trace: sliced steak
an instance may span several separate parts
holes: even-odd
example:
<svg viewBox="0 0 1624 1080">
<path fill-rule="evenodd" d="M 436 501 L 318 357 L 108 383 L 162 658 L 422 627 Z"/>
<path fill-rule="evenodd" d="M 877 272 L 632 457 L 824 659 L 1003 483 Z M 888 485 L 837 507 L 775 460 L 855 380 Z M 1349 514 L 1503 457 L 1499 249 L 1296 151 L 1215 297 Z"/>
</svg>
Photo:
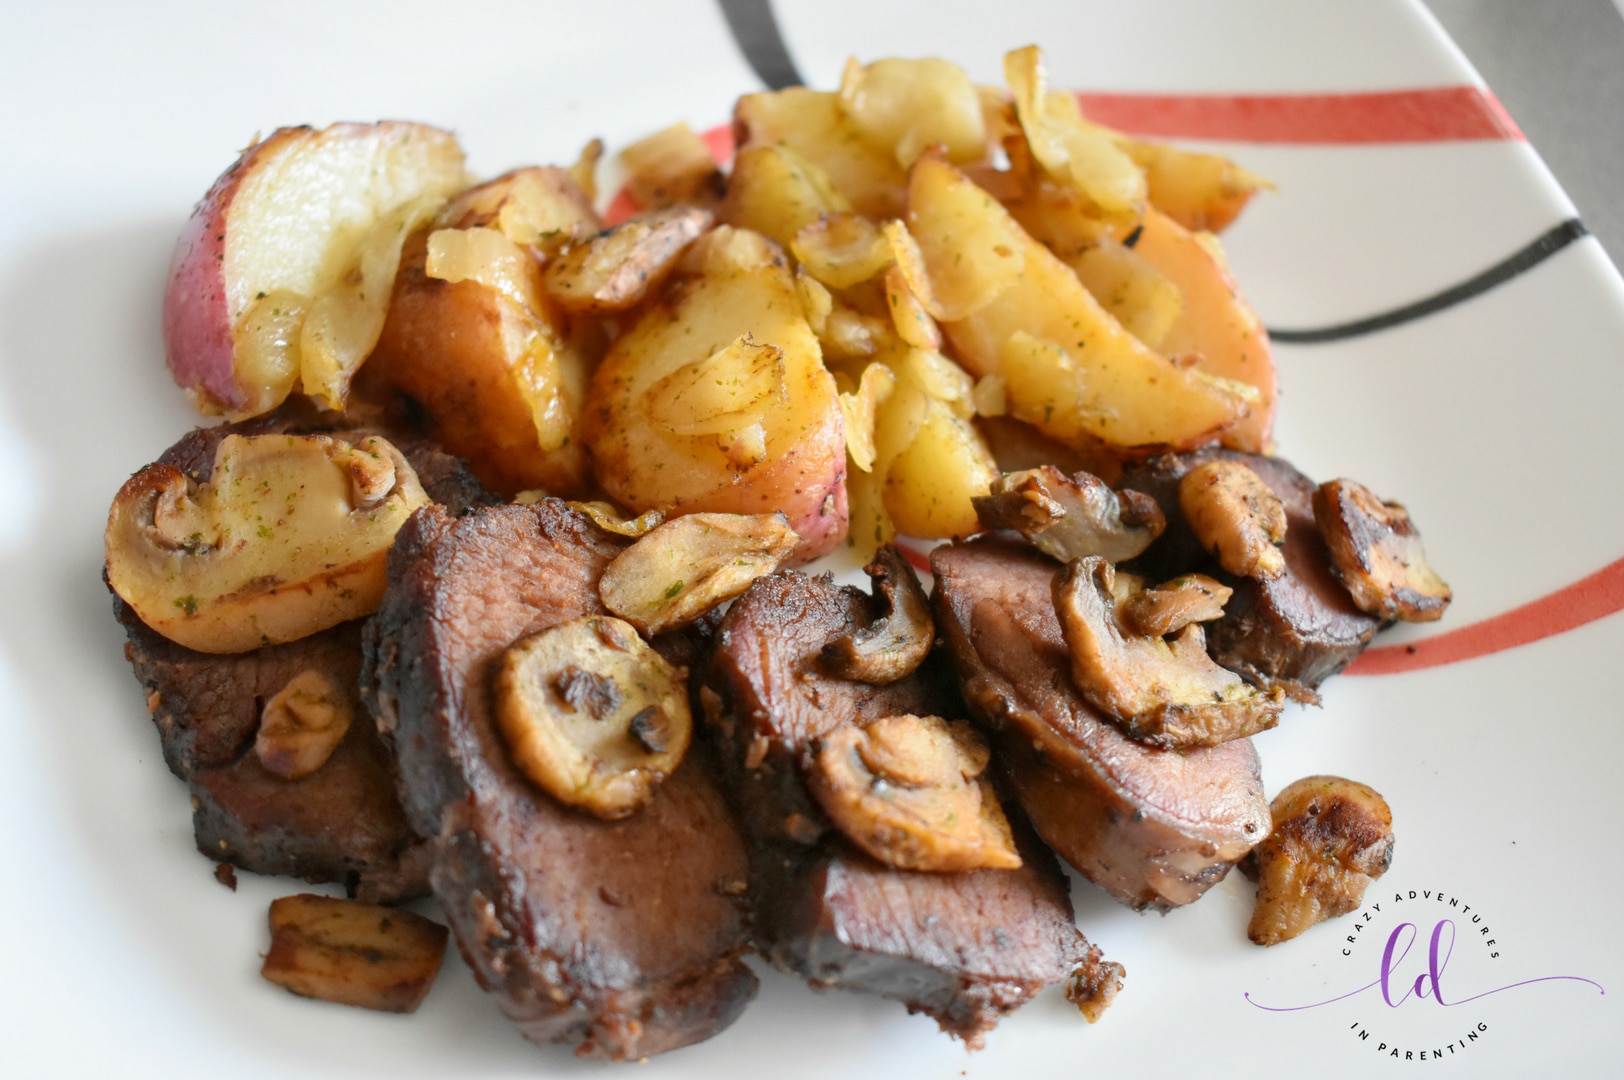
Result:
<svg viewBox="0 0 1624 1080">
<path fill-rule="evenodd" d="M 128 634 L 126 653 L 146 691 L 148 708 L 158 728 L 166 762 L 192 789 L 196 843 L 203 854 L 249 871 L 344 883 L 353 895 L 380 903 L 409 899 L 428 893 L 427 869 L 397 797 L 392 762 L 360 700 L 357 683 L 361 660 L 361 623 L 355 620 L 302 639 L 235 655 L 202 654 L 180 646 L 146 627 L 128 606 L 115 598 L 115 612 Z M 318 771 L 294 781 L 266 771 L 253 750 L 264 704 L 300 674 L 313 669 L 346 694 L 353 718 L 346 736 Z"/>
<path fill-rule="evenodd" d="M 1315 701 L 1315 688 L 1358 656 L 1382 625 L 1380 620 L 1358 609 L 1332 570 L 1329 553 L 1315 523 L 1311 499 L 1316 485 L 1283 459 L 1214 448 L 1191 453 L 1164 455 L 1127 467 L 1120 484 L 1155 498 L 1168 518 L 1168 530 L 1139 561 L 1139 568 L 1159 580 L 1197 570 L 1210 574 L 1235 589 L 1222 619 L 1207 625 L 1209 651 L 1217 662 L 1262 685 L 1279 685 L 1298 699 Z M 1215 457 L 1245 463 L 1281 499 L 1288 517 L 1287 534 L 1282 548 L 1287 571 L 1276 579 L 1264 581 L 1225 574 L 1199 545 L 1179 507 L 1179 482 L 1187 471 Z"/>
<path fill-rule="evenodd" d="M 166 763 L 192 790 L 196 844 L 205 855 L 253 872 L 294 876 L 313 882 L 339 881 L 361 899 L 390 902 L 428 895 L 427 862 L 418 836 L 407 824 L 397 796 L 393 763 L 360 701 L 361 621 L 350 622 L 296 641 L 234 655 L 204 654 L 173 643 L 145 626 L 134 612 L 115 597 L 115 614 L 128 633 L 127 656 L 146 690 L 149 710 L 159 730 Z M 265 703 L 305 670 L 317 672 L 342 693 L 353 719 L 343 741 L 316 773 L 291 781 L 266 770 L 252 750 Z M 372 432 L 337 428 L 307 407 L 292 403 L 272 415 L 241 423 L 194 429 L 160 457 L 199 484 L 210 481 L 217 448 L 228 435 L 327 433 L 354 439 Z M 493 500 L 462 463 L 418 437 L 394 434 L 430 496 L 458 513 Z"/>
<path fill-rule="evenodd" d="M 474 975 L 527 1037 L 538 1042 L 564 1042 L 584 1054 L 632 1060 L 702 1040 L 731 1024 L 754 994 L 757 980 L 740 959 L 748 947 L 741 893 L 748 868 L 744 845 L 720 792 L 693 752 L 638 813 L 612 822 L 566 808 L 529 782 L 512 764 L 493 717 L 492 676 L 503 651 L 524 637 L 586 615 L 604 613 L 595 585 L 605 566 L 627 544 L 556 500 L 483 509 L 458 520 L 434 506 L 419 510 L 396 538 L 385 602 L 367 628 L 364 682 L 381 727 L 395 745 L 408 817 L 435 843 L 431 883 Z"/>
<path fill-rule="evenodd" d="M 1158 750 L 1128 739 L 1084 700 L 1071 681 L 1069 659 L 1052 600 L 1052 581 L 1061 566 L 1021 541 L 984 538 L 937 548 L 932 557 L 937 634 L 945 640 L 972 712 L 994 732 L 996 750 L 1009 772 L 1018 800 L 1043 839 L 1082 874 L 1129 907 L 1167 909 L 1195 900 L 1269 832 L 1270 817 L 1261 782 L 1259 760 L 1249 738 L 1188 750 Z"/>
<path fill-rule="evenodd" d="M 1082 968 L 1084 981 L 1101 977 L 1099 955 L 1075 927 L 1065 877 L 1050 854 L 1012 814 L 1022 868 L 929 874 L 892 869 L 863 854 L 832 827 L 805 789 L 803 767 L 812 744 L 838 727 L 898 714 L 956 716 L 960 707 L 943 671 L 926 668 L 881 687 L 828 674 L 820 659 L 826 645 L 870 623 L 877 613 L 865 594 L 790 570 L 757 581 L 725 618 L 699 697 L 752 842 L 750 886 L 758 945 L 775 965 L 806 977 L 813 985 L 881 993 L 933 1017 L 943 1029 L 977 1047 L 986 1031 L 1041 989 Z"/>
</svg>

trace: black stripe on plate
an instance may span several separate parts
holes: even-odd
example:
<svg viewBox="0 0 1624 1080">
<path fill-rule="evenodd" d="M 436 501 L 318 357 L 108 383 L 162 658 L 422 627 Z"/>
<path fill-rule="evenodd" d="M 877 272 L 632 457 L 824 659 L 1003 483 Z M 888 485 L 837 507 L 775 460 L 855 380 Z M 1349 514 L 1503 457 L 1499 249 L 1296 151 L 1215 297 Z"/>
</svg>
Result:
<svg viewBox="0 0 1624 1080">
<path fill-rule="evenodd" d="M 727 23 L 746 60 L 757 75 L 772 91 L 804 84 L 784 42 L 769 0 L 719 0 Z"/>
<path fill-rule="evenodd" d="M 1530 269 L 1575 241 L 1589 235 L 1589 231 L 1578 218 L 1562 222 L 1507 258 L 1461 283 L 1413 303 L 1370 317 L 1316 329 L 1269 329 L 1270 340 L 1289 343 L 1321 343 L 1356 337 L 1406 323 L 1446 309 L 1487 291 Z"/>
</svg>

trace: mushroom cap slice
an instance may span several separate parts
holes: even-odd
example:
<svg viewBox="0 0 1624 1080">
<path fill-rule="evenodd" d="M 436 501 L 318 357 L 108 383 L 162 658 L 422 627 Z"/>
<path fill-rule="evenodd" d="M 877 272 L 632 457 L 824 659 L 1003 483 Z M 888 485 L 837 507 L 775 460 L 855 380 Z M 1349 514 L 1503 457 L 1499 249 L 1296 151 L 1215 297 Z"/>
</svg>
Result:
<svg viewBox="0 0 1624 1080">
<path fill-rule="evenodd" d="M 1104 481 L 1084 471 L 1068 477 L 1055 466 L 1048 465 L 1005 475 L 993 481 L 990 494 L 973 500 L 981 524 L 988 529 L 1012 529 L 1027 537 L 1041 550 L 1062 562 L 1097 555 L 1115 564 L 1139 556 L 1165 529 L 1166 519 L 1156 500 L 1135 491 L 1113 491 Z"/>
<path fill-rule="evenodd" d="M 1217 458 L 1195 467 L 1184 475 L 1179 485 L 1179 504 L 1195 536 L 1229 574 L 1272 580 L 1283 575 L 1287 566 L 1279 546 L 1286 540 L 1288 521 L 1283 501 L 1253 470 L 1241 462 Z"/>
<path fill-rule="evenodd" d="M 1372 490 L 1351 480 L 1339 479 L 1322 484 L 1313 495 L 1314 519 L 1329 549 L 1333 569 L 1360 609 L 1384 619 L 1417 622 L 1438 620 L 1452 600 L 1452 591 L 1426 560 L 1421 538 L 1402 503 L 1382 501 Z"/>
<path fill-rule="evenodd" d="M 1073 683 L 1087 700 L 1116 720 L 1128 736 L 1160 747 L 1211 745 L 1263 731 L 1276 725 L 1285 700 L 1282 690 L 1263 691 L 1213 662 L 1207 653 L 1204 634 L 1199 624 L 1189 624 L 1170 640 L 1126 631 L 1113 596 L 1114 570 L 1106 560 L 1092 557 L 1073 562 L 1053 579 L 1055 609 L 1070 654 Z"/>
<path fill-rule="evenodd" d="M 884 612 L 867 626 L 833 640 L 822 650 L 823 663 L 837 676 L 880 685 L 894 682 L 915 671 L 927 656 L 934 641 L 934 625 L 927 597 L 916 575 L 893 543 L 880 546 L 873 561 L 865 569 L 873 584 L 874 594 Z"/>
<path fill-rule="evenodd" d="M 1391 811 L 1384 799 L 1368 786 L 1336 776 L 1318 775 L 1299 779 L 1282 790 L 1271 803 L 1272 833 L 1253 851 L 1259 882 L 1257 902 L 1247 933 L 1254 943 L 1267 946 L 1291 939 L 1319 922 L 1357 910 L 1368 884 L 1382 875 L 1391 864 L 1395 845 Z"/>
<path fill-rule="evenodd" d="M 775 571 L 801 541 L 783 513 L 748 515 L 717 513 L 696 513 L 668 520 L 649 531 L 608 564 L 597 587 L 604 607 L 649 636 L 687 625 L 719 605 L 743 593 L 753 581 Z"/>
<path fill-rule="evenodd" d="M 266 645 L 294 640 L 376 610 L 386 585 L 386 559 L 395 534 L 412 512 L 429 501 L 411 466 L 394 446 L 377 436 L 351 443 L 323 435 L 230 435 L 219 443 L 209 481 L 193 485 L 179 469 L 163 463 L 148 466 L 125 483 L 113 501 L 106 532 L 106 572 L 111 587 L 153 630 L 190 649 L 215 654 L 244 652 Z"/>
<path fill-rule="evenodd" d="M 841 832 L 874 858 L 900 869 L 943 872 L 988 868 L 1013 869 L 1022 866 L 1008 822 L 990 784 L 982 777 L 991 759 L 987 746 L 966 721 L 947 721 L 935 716 L 885 716 L 864 726 L 844 725 L 823 736 L 814 747 L 808 781 L 810 791 Z"/>
<path fill-rule="evenodd" d="M 496 717 L 519 771 L 558 800 L 610 821 L 636 812 L 652 797 L 657 786 L 678 767 L 689 745 L 692 727 L 684 673 L 666 662 L 624 621 L 606 616 L 586 616 L 527 637 L 506 651 L 496 676 Z"/>
</svg>

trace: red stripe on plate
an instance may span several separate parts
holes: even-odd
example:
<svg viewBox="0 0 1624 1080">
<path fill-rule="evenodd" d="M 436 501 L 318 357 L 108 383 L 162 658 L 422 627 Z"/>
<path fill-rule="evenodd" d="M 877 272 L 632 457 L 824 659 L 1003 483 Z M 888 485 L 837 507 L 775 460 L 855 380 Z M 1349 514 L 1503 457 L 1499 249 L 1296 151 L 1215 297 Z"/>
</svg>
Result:
<svg viewBox="0 0 1624 1080">
<path fill-rule="evenodd" d="M 1576 628 L 1624 609 L 1624 557 L 1578 581 L 1505 613 L 1409 645 L 1382 646 L 1369 649 L 1344 671 L 1352 675 L 1385 675 L 1434 667 L 1467 660 L 1538 641 Z"/>
<path fill-rule="evenodd" d="M 1339 144 L 1404 143 L 1474 140 L 1524 140 L 1524 135 L 1491 92 L 1477 87 L 1458 86 L 1415 90 L 1317 95 L 1187 95 L 1078 92 L 1079 103 L 1090 120 L 1140 136 L 1268 143 Z"/>
</svg>

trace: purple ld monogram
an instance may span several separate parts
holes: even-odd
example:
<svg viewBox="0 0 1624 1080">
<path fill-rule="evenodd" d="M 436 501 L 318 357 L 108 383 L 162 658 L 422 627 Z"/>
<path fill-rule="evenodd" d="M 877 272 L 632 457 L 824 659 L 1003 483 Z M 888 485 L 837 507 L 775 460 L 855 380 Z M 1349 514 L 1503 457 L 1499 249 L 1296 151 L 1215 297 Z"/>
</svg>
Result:
<svg viewBox="0 0 1624 1080">
<path fill-rule="evenodd" d="M 1351 998 L 1377 986 L 1386 1005 L 1395 1009 L 1413 998 L 1417 1001 L 1431 999 L 1436 1005 L 1449 1007 L 1466 1003 L 1507 990 L 1536 983 L 1555 981 L 1570 981 L 1586 983 L 1605 995 L 1604 987 L 1592 980 L 1578 976 L 1556 975 L 1525 980 L 1487 990 L 1454 1000 L 1445 1000 L 1443 976 L 1455 942 L 1455 926 L 1450 919 L 1440 919 L 1433 928 L 1427 953 L 1427 969 L 1409 981 L 1395 974 L 1418 939 L 1418 928 L 1410 922 L 1399 923 L 1390 934 L 1382 954 L 1378 977 L 1373 981 L 1348 992 L 1323 1001 L 1291 1006 L 1269 1006 L 1254 1000 L 1248 991 L 1244 996 L 1253 1006 L 1272 1012 L 1297 1011 L 1319 1007 Z"/>
</svg>

